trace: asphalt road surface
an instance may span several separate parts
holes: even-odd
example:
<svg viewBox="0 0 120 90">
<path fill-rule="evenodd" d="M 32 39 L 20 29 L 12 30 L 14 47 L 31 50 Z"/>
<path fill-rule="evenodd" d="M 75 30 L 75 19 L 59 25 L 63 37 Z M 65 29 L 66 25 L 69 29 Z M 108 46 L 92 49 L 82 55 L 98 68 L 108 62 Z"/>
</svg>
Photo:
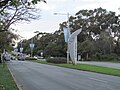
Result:
<svg viewBox="0 0 120 90">
<path fill-rule="evenodd" d="M 17 83 L 21 88 L 23 90 L 120 90 L 120 77 L 108 75 L 101 74 L 90 72 L 82 71 L 71 69 L 60 67 L 48 65 L 42 64 L 26 61 L 10 61 L 9 63 L 8 61 L 8 66 L 14 77 Z"/>
</svg>

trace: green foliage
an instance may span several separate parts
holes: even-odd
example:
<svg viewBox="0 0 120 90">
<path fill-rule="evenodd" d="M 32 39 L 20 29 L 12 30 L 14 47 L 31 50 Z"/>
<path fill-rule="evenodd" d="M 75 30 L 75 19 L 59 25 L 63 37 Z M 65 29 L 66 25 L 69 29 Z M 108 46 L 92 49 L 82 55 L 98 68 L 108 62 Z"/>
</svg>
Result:
<svg viewBox="0 0 120 90">
<path fill-rule="evenodd" d="M 0 1 L 0 9 L 4 8 L 8 6 L 17 6 L 19 4 L 25 5 L 26 7 L 32 5 L 33 4 L 37 4 L 42 1 L 45 3 L 48 3 L 44 0 L 4 0 Z"/>
<path fill-rule="evenodd" d="M 75 65 L 71 64 L 52 64 L 54 63 L 50 64 L 52 63 L 47 63 L 46 61 L 36 60 L 33 62 L 38 62 L 39 63 L 52 65 L 64 67 L 69 68 L 80 70 L 88 71 L 100 73 L 111 75 L 120 76 L 120 69 L 117 69 L 105 67 L 92 65 L 84 64 L 79 64 Z"/>
<path fill-rule="evenodd" d="M 46 61 L 49 63 L 53 63 L 58 64 L 63 63 L 67 63 L 67 59 L 63 57 L 55 57 L 51 58 L 47 58 Z"/>
<path fill-rule="evenodd" d="M 96 53 L 100 53 L 103 55 L 107 54 L 106 55 L 105 57 L 100 56 L 101 57 L 104 59 L 105 58 L 109 60 L 111 60 L 113 56 L 112 55 L 113 54 L 115 54 L 120 55 L 120 34 L 119 36 L 120 30 L 120 15 L 116 16 L 115 12 L 109 11 L 100 7 L 101 8 L 99 8 L 92 10 L 81 10 L 75 14 L 77 15 L 75 16 L 70 16 L 69 21 L 71 32 L 72 33 L 78 29 L 82 29 L 82 31 L 78 36 L 78 53 L 80 53 L 82 57 L 82 59 L 88 60 L 98 60 L 99 58 L 99 55 L 97 59 L 96 57 Z M 60 26 L 59 30 L 58 30 L 53 33 L 39 33 L 34 37 L 35 45 L 34 52 L 35 54 L 39 54 L 41 50 L 43 52 L 45 57 L 51 56 L 56 57 L 66 57 L 67 44 L 64 42 L 63 27 L 66 26 L 67 26 L 67 22 L 63 21 L 63 22 Z M 27 49 L 24 51 L 28 51 L 29 50 L 29 46 L 26 42 L 25 48 Z M 107 57 L 108 54 L 110 54 L 111 56 L 111 59 L 110 56 Z"/>
<path fill-rule="evenodd" d="M 38 19 L 40 16 L 38 13 L 41 11 L 35 7 L 35 5 L 42 1 L 46 3 L 46 1 L 44 0 L 3 0 L 1 1 L 0 2 L 0 32 L 3 31 L 7 31 L 9 30 L 11 25 L 17 22 L 26 21 L 30 21 L 36 19 Z"/>
<path fill-rule="evenodd" d="M 63 33 L 59 30 L 60 31 L 56 31 L 56 32 L 52 34 L 53 33 L 39 33 L 34 37 L 33 38 L 34 44 L 35 42 L 35 47 L 33 51 L 34 51 L 34 55 L 40 55 L 41 52 L 43 52 L 43 56 L 47 57 L 51 56 L 56 57 L 65 57 L 66 55 L 66 45 L 64 41 Z M 31 39 L 27 40 L 29 41 L 25 41 L 23 46 L 24 48 L 24 52 L 30 53 L 30 52 L 29 48 L 30 50 L 29 45 Z"/>
<path fill-rule="evenodd" d="M 119 56 L 115 54 L 104 54 L 98 53 L 96 54 L 90 58 L 84 59 L 84 61 L 98 61 L 107 62 L 105 61 L 114 62 L 120 62 L 120 56 Z"/>
<path fill-rule="evenodd" d="M 0 90 L 18 90 L 18 89 L 9 71 L 6 64 L 5 63 L 5 67 L 2 66 L 2 64 L 0 64 Z"/>
<path fill-rule="evenodd" d="M 97 53 L 107 54 L 116 53 L 116 54 L 119 53 L 119 45 L 115 41 L 115 37 L 118 37 L 118 40 L 116 41 L 119 41 L 119 36 L 118 32 L 120 33 L 119 19 L 119 15 L 117 16 L 116 17 L 115 12 L 109 11 L 105 10 L 107 9 L 97 8 L 98 9 L 90 10 L 80 10 L 80 11 L 76 13 L 76 18 L 74 21 L 74 17 L 70 26 L 74 27 L 74 29 L 73 31 L 79 28 L 83 29 L 82 30 L 82 31 L 78 37 L 79 45 L 78 47 L 79 53 L 84 54 L 84 57 L 82 58 L 86 58 L 86 57 L 89 53 L 89 57 L 87 58 L 90 58 Z M 113 33 L 114 33 L 117 32 L 114 36 L 113 37 Z"/>
<path fill-rule="evenodd" d="M 0 63 L 2 63 L 1 56 L 0 58 Z M 0 57 L 2 53 L 0 51 Z"/>
<path fill-rule="evenodd" d="M 99 54 L 96 54 L 96 59 L 100 60 L 101 61 L 115 61 L 120 62 L 120 57 L 118 55 L 114 54 L 104 54 L 106 55 L 101 54 L 97 53 Z"/>
<path fill-rule="evenodd" d="M 110 68 L 99 66 L 92 65 L 82 64 L 72 65 L 74 64 L 56 64 L 59 66 L 70 68 L 77 69 L 78 70 L 82 70 L 94 72 L 106 74 L 111 75 L 120 76 L 120 69 L 116 69 Z"/>
<path fill-rule="evenodd" d="M 0 52 L 3 52 L 3 49 L 12 50 L 13 50 L 13 48 L 12 44 L 15 43 L 14 40 L 17 40 L 17 35 L 9 31 L 7 32 L 0 32 Z"/>
<path fill-rule="evenodd" d="M 49 64 L 45 61 L 47 60 L 33 60 L 31 61 L 43 64 Z"/>
</svg>

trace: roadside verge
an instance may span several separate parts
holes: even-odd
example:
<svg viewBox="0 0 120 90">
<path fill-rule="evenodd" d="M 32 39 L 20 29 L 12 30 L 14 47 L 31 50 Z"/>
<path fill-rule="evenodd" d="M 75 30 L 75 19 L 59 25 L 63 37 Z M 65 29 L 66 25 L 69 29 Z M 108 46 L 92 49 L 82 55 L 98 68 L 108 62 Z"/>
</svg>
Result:
<svg viewBox="0 0 120 90">
<path fill-rule="evenodd" d="M 45 64 L 57 66 L 68 68 L 74 69 L 78 70 L 87 71 L 98 73 L 105 74 L 109 75 L 118 76 L 120 77 L 120 69 L 111 68 L 100 66 L 93 65 L 83 64 L 79 64 L 75 65 L 71 64 L 59 64 L 47 63 L 46 61 L 38 60 L 33 60 L 33 62 L 35 62 Z"/>
</svg>

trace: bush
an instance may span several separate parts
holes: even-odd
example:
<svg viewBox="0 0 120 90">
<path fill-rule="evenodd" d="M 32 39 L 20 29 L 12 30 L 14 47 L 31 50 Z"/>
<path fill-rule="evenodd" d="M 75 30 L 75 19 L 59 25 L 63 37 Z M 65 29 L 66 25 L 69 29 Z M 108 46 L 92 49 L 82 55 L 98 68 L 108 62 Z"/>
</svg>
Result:
<svg viewBox="0 0 120 90">
<path fill-rule="evenodd" d="M 120 57 L 118 55 L 114 54 L 105 54 L 97 53 L 97 54 L 90 58 L 82 60 L 85 61 L 105 61 L 116 62 L 120 62 Z"/>
<path fill-rule="evenodd" d="M 1 56 L 1 52 L 0 55 L 0 63 L 2 63 Z"/>
<path fill-rule="evenodd" d="M 98 60 L 103 61 L 120 61 L 120 57 L 115 54 L 103 54 L 105 55 L 101 54 L 97 54 L 96 57 Z"/>
<path fill-rule="evenodd" d="M 36 58 L 32 57 L 26 57 L 25 60 L 38 60 Z"/>
<path fill-rule="evenodd" d="M 67 63 L 67 59 L 64 57 L 55 57 L 53 58 L 48 58 L 45 60 L 49 63 L 61 64 L 62 63 Z"/>
<path fill-rule="evenodd" d="M 87 58 L 89 59 L 85 59 L 82 61 L 98 61 L 98 59 L 92 58 Z"/>
</svg>

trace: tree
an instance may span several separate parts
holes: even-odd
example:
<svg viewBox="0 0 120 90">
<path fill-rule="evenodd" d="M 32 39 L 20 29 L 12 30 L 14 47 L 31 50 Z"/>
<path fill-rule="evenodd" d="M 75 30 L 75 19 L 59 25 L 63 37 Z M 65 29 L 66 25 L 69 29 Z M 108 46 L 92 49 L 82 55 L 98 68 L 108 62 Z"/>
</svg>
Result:
<svg viewBox="0 0 120 90">
<path fill-rule="evenodd" d="M 43 52 L 45 57 L 51 56 L 58 57 L 58 56 L 61 57 L 65 57 L 66 55 L 66 45 L 64 41 L 63 31 L 59 30 L 57 31 L 56 31 L 53 33 L 41 33 L 41 32 L 37 34 L 37 35 L 33 37 L 35 45 L 34 52 L 35 55 L 40 55 L 40 52 Z M 24 47 L 25 49 L 24 48 L 25 51 L 23 52 L 29 51 L 29 43 L 27 43 L 31 41 L 29 40 L 30 41 L 26 41 L 26 43 Z"/>
<path fill-rule="evenodd" d="M 105 10 L 107 9 L 97 8 L 97 9 L 91 10 L 81 10 L 75 14 L 77 15 L 75 16 L 70 16 L 69 20 L 70 24 L 71 33 L 78 29 L 82 29 L 82 31 L 78 36 L 78 53 L 82 54 L 84 58 L 91 58 L 97 54 L 97 53 L 106 54 L 111 54 L 113 53 L 118 54 L 119 52 L 120 44 L 119 46 L 120 38 L 120 22 L 119 16 L 120 15 L 116 16 L 115 12 Z M 58 55 L 62 56 L 66 56 L 66 52 L 67 46 L 64 41 L 63 28 L 65 26 L 67 26 L 67 22 L 64 22 L 60 24 L 60 28 L 52 34 L 53 33 L 48 34 L 36 35 L 38 36 L 36 40 L 36 45 L 35 49 L 37 50 L 38 49 L 43 51 L 48 57 L 48 55 L 57 56 Z"/>
<path fill-rule="evenodd" d="M 37 20 L 40 15 L 38 14 L 39 10 L 35 8 L 35 4 L 36 4 L 42 0 L 31 0 L 33 1 L 27 0 L 2 0 L 0 3 L 0 26 L 2 26 L 1 30 L 0 31 L 7 31 L 9 29 L 10 25 L 16 23 L 16 22 L 25 21 L 29 21 L 37 18 Z M 45 0 L 44 2 L 46 2 Z"/>
<path fill-rule="evenodd" d="M 92 42 L 92 38 L 93 39 L 98 43 L 99 41 L 99 44 L 97 44 L 96 43 L 95 48 L 98 48 L 96 52 L 100 52 L 104 54 L 111 53 L 115 50 L 114 49 L 113 47 L 115 42 L 114 41 L 114 40 L 116 37 L 119 38 L 120 30 L 120 24 L 119 24 L 120 22 L 119 15 L 117 16 L 116 17 L 115 12 L 109 11 L 105 10 L 107 9 L 98 8 L 97 9 L 91 10 L 81 10 L 78 12 L 77 12 L 75 17 L 72 16 L 70 19 L 70 26 L 72 30 L 73 31 L 74 31 L 80 28 L 82 29 L 82 31 L 78 36 L 78 40 L 81 44 L 81 45 L 83 44 L 84 46 L 84 42 L 88 39 Z"/>
<path fill-rule="evenodd" d="M 0 1 L 0 8 L 3 8 L 3 9 L 7 7 L 7 5 L 15 5 L 18 4 L 20 1 L 22 4 L 27 6 L 27 5 L 31 5 L 31 4 L 37 4 L 38 2 L 43 1 L 44 3 L 47 3 L 45 0 L 2 0 Z M 28 4 L 26 5 L 26 4 Z"/>
<path fill-rule="evenodd" d="M 0 3 L 0 35 L 1 35 L 0 37 L 2 37 L 1 39 L 1 43 L 0 45 L 2 49 L 3 47 L 2 45 L 4 44 L 5 47 L 4 48 L 7 46 L 8 48 L 8 44 L 9 46 L 12 41 L 13 43 L 13 38 L 8 38 L 10 35 L 10 34 L 7 33 L 11 33 L 11 35 L 12 36 L 17 36 L 13 34 L 10 30 L 14 30 L 10 28 L 11 25 L 21 21 L 29 21 L 33 20 L 37 18 L 38 20 L 39 16 L 38 13 L 39 11 L 35 6 L 37 3 L 42 1 L 46 3 L 46 1 L 42 0 L 1 0 Z M 4 37 L 3 35 L 4 33 Z"/>
<path fill-rule="evenodd" d="M 3 49 L 9 49 L 9 50 L 13 49 L 13 45 L 15 44 L 15 39 L 17 39 L 17 35 L 13 34 L 13 33 L 9 31 L 7 32 L 1 32 L 0 35 L 0 50 L 3 51 Z"/>
<path fill-rule="evenodd" d="M 95 53 L 96 49 L 95 45 L 95 41 L 93 40 L 91 40 L 88 38 L 81 43 L 78 42 L 78 51 L 81 55 L 83 59 L 84 58 L 87 59 L 92 57 Z"/>
</svg>

